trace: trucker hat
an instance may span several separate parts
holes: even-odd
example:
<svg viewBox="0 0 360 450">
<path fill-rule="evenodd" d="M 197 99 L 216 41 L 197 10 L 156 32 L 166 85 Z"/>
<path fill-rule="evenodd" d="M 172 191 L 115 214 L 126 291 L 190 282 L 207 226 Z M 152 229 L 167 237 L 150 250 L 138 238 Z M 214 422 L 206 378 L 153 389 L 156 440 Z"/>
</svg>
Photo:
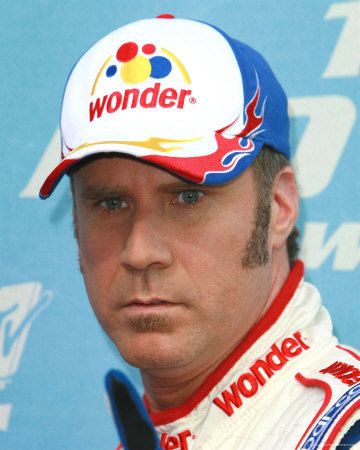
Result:
<svg viewBox="0 0 360 450">
<path fill-rule="evenodd" d="M 178 176 L 197 184 L 209 185 L 226 183 L 248 168 L 265 143 L 289 159 L 289 124 L 286 95 L 265 59 L 249 46 L 232 38 L 216 27 L 200 21 L 175 18 L 169 14 L 156 18 L 137 21 L 117 29 L 93 45 L 77 62 L 68 79 L 63 98 L 61 117 L 62 160 L 47 177 L 40 190 L 40 198 L 49 196 L 64 173 L 80 161 L 97 154 L 107 153 L 128 155 L 161 167 Z"/>
</svg>

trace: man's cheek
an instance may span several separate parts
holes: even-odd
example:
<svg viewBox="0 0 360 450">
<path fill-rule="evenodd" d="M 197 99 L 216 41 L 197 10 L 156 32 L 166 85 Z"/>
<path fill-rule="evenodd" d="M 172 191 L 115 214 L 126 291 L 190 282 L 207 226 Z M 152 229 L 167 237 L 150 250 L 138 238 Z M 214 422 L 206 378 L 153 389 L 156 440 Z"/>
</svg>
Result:
<svg viewBox="0 0 360 450">
<path fill-rule="evenodd" d="M 111 287 L 111 283 L 114 277 L 114 272 L 116 269 L 112 263 L 111 265 L 111 258 L 106 258 L 100 244 L 92 245 L 87 245 L 87 243 L 83 243 L 79 249 L 79 257 L 80 265 L 86 289 L 91 305 L 99 320 L 99 316 L 101 309 L 104 309 L 109 302 L 108 298 Z"/>
<path fill-rule="evenodd" d="M 115 256 L 120 250 L 118 248 L 119 240 L 98 230 L 84 228 L 84 229 L 79 228 L 79 254 L 84 264 L 98 266 L 108 262 L 110 263 Z"/>
</svg>

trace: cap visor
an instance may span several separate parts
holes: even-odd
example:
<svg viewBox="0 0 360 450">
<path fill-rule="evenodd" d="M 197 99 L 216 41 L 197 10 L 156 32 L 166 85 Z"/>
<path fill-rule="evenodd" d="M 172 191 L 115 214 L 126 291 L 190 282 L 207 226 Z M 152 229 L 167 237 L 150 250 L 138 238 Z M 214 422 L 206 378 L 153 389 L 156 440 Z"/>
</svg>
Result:
<svg viewBox="0 0 360 450">
<path fill-rule="evenodd" d="M 256 136 L 253 139 L 241 138 L 234 136 L 226 136 L 221 133 L 214 133 L 216 142 L 216 146 L 213 152 L 207 154 L 192 156 L 173 156 L 161 154 L 151 154 L 139 156 L 118 147 L 103 149 L 93 149 L 91 152 L 84 154 L 77 153 L 78 158 L 74 158 L 71 154 L 59 163 L 46 179 L 40 190 L 39 196 L 43 199 L 49 197 L 62 177 L 72 166 L 88 157 L 100 154 L 110 153 L 134 157 L 140 161 L 151 163 L 168 171 L 179 177 L 184 178 L 196 184 L 212 185 L 223 184 L 240 175 L 253 161 L 263 146 L 263 141 Z"/>
</svg>

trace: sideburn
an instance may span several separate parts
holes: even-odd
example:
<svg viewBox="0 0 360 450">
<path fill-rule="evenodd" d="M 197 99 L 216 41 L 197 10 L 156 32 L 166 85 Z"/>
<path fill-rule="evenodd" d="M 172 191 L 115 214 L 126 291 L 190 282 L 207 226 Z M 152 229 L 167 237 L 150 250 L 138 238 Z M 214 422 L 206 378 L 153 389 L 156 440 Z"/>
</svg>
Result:
<svg viewBox="0 0 360 450">
<path fill-rule="evenodd" d="M 257 267 L 266 265 L 269 261 L 268 238 L 270 222 L 271 210 L 270 198 L 258 194 L 257 202 L 256 206 L 254 226 L 252 230 L 250 238 L 246 245 L 245 252 L 241 262 L 244 269 L 253 269 Z"/>
</svg>

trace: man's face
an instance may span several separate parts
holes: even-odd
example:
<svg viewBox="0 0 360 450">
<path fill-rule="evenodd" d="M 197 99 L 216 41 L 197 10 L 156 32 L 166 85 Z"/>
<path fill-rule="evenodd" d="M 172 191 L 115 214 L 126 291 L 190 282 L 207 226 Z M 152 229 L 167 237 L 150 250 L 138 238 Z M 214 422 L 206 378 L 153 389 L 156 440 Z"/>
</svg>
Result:
<svg viewBox="0 0 360 450">
<path fill-rule="evenodd" d="M 99 321 L 126 360 L 131 364 L 144 369 L 156 369 L 188 367 L 207 367 L 218 362 L 232 350 L 262 313 L 271 289 L 271 272 L 270 263 L 250 269 L 245 268 L 242 263 L 253 228 L 256 205 L 256 193 L 252 172 L 248 170 L 235 180 L 223 186 L 205 187 L 189 184 L 160 169 L 132 159 L 117 157 L 95 159 L 79 169 L 73 174 L 75 213 L 81 267 L 90 301 Z"/>
</svg>

